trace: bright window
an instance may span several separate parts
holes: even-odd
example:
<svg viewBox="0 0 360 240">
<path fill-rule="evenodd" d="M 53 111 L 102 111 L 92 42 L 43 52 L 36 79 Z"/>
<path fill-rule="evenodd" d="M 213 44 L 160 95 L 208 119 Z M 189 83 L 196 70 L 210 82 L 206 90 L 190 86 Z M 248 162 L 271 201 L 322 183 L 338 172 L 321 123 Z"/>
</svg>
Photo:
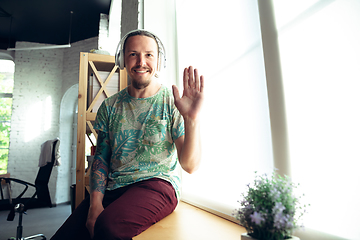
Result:
<svg viewBox="0 0 360 240">
<path fill-rule="evenodd" d="M 9 141 L 11 117 L 12 100 L 12 96 L 14 81 L 14 62 L 10 60 L 0 60 L 0 174 L 3 174 L 7 172 L 7 168 L 9 147 Z"/>
<path fill-rule="evenodd" d="M 179 62 L 180 70 L 190 64 L 199 69 L 200 73 L 205 76 L 206 100 L 202 115 L 202 137 L 203 153 L 202 164 L 199 170 L 191 175 L 183 173 L 183 200 L 212 209 L 223 215 L 231 216 L 234 209 L 238 207 L 237 202 L 240 198 L 241 192 L 245 191 L 246 184 L 251 182 L 255 171 L 270 173 L 273 167 L 270 126 L 264 66 L 261 43 L 261 37 L 257 5 L 256 1 L 206 1 L 205 6 L 203 1 L 187 0 L 189 1 L 178 1 L 177 16 L 178 28 Z"/>
<path fill-rule="evenodd" d="M 278 93 L 284 95 L 284 109 L 280 109 L 284 114 L 287 144 L 283 150 L 288 157 L 285 164 L 289 166 L 293 181 L 300 184 L 300 190 L 306 194 L 304 201 L 311 204 L 304 223 L 307 228 L 347 239 L 360 239 L 360 231 L 357 218 L 360 214 L 360 210 L 357 206 L 360 201 L 360 176 L 358 172 L 360 137 L 360 70 L 360 2 L 356 0 L 305 0 L 301 1 L 273 0 L 275 20 L 277 28 L 271 37 L 278 41 L 283 90 Z M 191 64 L 197 67 L 206 79 L 206 105 L 203 112 L 202 129 L 203 157 L 201 169 L 193 175 L 183 174 L 183 199 L 225 215 L 230 215 L 246 184 L 253 181 L 253 171 L 268 172 L 273 168 L 272 139 L 276 139 L 280 132 L 271 128 L 270 112 L 276 115 L 276 109 L 269 109 L 268 95 L 274 87 L 273 83 L 265 79 L 264 52 L 261 45 L 268 40 L 269 29 L 260 30 L 258 3 L 263 5 L 263 1 L 241 0 L 208 1 L 178 0 L 177 13 L 179 56 L 180 70 Z M 276 61 L 278 54 L 265 58 Z M 273 70 L 266 67 L 267 74 Z M 315 239 L 310 236 L 305 239 Z"/>
<path fill-rule="evenodd" d="M 279 45 L 283 78 L 289 138 L 289 148 L 292 172 L 292 176 L 295 182 L 300 182 L 307 195 L 307 201 L 312 205 L 306 218 L 305 225 L 310 228 L 348 239 L 360 239 L 359 219 L 360 211 L 357 206 L 360 201 L 360 176 L 358 172 L 360 155 L 360 69 L 360 4 L 359 0 L 315 1 L 297 1 L 298 5 L 286 0 L 273 0 L 279 35 Z"/>
</svg>

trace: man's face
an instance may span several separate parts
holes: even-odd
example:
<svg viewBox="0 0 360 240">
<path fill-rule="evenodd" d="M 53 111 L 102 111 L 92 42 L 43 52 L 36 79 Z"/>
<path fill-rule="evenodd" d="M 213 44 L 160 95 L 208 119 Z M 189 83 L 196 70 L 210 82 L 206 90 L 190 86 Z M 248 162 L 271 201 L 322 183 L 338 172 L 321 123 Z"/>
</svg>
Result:
<svg viewBox="0 0 360 240">
<path fill-rule="evenodd" d="M 155 73 L 157 68 L 158 56 L 158 47 L 156 41 L 152 38 L 145 36 L 140 35 L 136 35 L 128 38 L 126 42 L 124 55 L 125 65 L 128 74 L 132 82 L 132 84 L 135 88 L 140 89 L 147 87 L 150 83 Z"/>
</svg>

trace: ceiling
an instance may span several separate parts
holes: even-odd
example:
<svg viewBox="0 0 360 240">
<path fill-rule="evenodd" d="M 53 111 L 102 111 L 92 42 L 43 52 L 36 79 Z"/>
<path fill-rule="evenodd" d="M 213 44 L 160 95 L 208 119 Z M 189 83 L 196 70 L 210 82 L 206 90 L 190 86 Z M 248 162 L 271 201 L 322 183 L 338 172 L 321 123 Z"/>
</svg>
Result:
<svg viewBox="0 0 360 240">
<path fill-rule="evenodd" d="M 99 27 L 100 13 L 109 14 L 111 0 L 0 0 L 0 49 L 14 48 L 16 41 L 21 41 L 61 45 L 75 42 L 97 36 L 99 32 Z"/>
</svg>

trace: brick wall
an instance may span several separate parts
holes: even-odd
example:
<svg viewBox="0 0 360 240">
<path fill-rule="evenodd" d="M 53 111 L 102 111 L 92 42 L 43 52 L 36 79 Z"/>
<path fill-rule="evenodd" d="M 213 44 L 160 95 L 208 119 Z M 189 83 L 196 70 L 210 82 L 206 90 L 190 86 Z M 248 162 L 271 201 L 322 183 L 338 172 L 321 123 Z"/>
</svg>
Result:
<svg viewBox="0 0 360 240">
<path fill-rule="evenodd" d="M 59 130 L 59 108 L 61 97 L 63 58 L 63 50 L 59 49 L 53 49 L 51 50 L 16 51 L 15 56 L 15 69 L 14 80 L 13 103 L 11 126 L 8 171 L 12 177 L 28 181 L 33 183 L 36 176 L 41 144 L 46 140 L 56 138 Z M 23 42 L 17 42 L 16 47 L 29 47 L 40 46 L 38 44 Z M 14 194 L 18 192 L 19 188 L 13 187 Z"/>
<path fill-rule="evenodd" d="M 64 49 L 63 67 L 62 72 L 63 83 L 62 86 L 62 94 L 63 94 L 73 85 L 78 83 L 79 71 L 79 66 L 80 52 L 88 52 L 92 49 L 97 49 L 98 39 L 98 37 L 96 37 L 85 40 L 74 43 L 71 44 L 71 48 Z"/>
<path fill-rule="evenodd" d="M 59 137 L 60 121 L 60 106 L 62 98 L 66 91 L 74 85 L 78 83 L 79 69 L 79 52 L 89 50 L 97 47 L 98 38 L 96 37 L 89 39 L 73 43 L 71 48 L 23 51 L 16 51 L 15 56 L 15 67 L 13 101 L 13 109 L 11 123 L 8 170 L 12 177 L 21 179 L 33 183 L 38 171 L 38 163 L 41 144 L 47 140 Z M 62 182 L 63 178 L 69 178 L 67 171 L 60 171 L 62 166 L 53 169 L 52 175 L 49 184 L 50 194 L 54 203 L 68 201 L 68 193 L 58 199 L 55 198 L 56 192 L 56 187 L 65 188 L 67 193 L 69 186 L 57 186 L 56 180 Z M 43 46 L 44 44 L 21 42 L 17 42 L 15 47 L 32 47 Z M 13 186 L 12 190 L 16 195 L 21 191 L 21 187 Z M 61 141 L 61 145 L 69 144 Z M 70 161 L 63 158 L 62 161 Z"/>
</svg>

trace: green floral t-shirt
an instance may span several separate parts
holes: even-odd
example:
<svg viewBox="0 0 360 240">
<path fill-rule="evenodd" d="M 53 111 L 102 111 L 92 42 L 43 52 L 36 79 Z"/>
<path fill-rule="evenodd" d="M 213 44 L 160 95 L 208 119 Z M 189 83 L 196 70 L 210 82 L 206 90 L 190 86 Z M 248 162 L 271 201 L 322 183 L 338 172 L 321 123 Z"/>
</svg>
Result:
<svg viewBox="0 0 360 240">
<path fill-rule="evenodd" d="M 181 115 L 175 106 L 173 97 L 170 90 L 163 86 L 154 96 L 147 98 L 135 98 L 129 95 L 127 88 L 112 96 L 104 100 L 98 111 L 95 123 L 94 128 L 105 133 L 109 136 L 111 148 L 111 159 L 109 159 L 109 169 L 107 190 L 111 190 L 131 184 L 140 181 L 156 177 L 170 182 L 173 186 L 179 199 L 180 195 L 180 182 L 175 142 L 176 139 L 184 134 L 184 123 Z"/>
</svg>

